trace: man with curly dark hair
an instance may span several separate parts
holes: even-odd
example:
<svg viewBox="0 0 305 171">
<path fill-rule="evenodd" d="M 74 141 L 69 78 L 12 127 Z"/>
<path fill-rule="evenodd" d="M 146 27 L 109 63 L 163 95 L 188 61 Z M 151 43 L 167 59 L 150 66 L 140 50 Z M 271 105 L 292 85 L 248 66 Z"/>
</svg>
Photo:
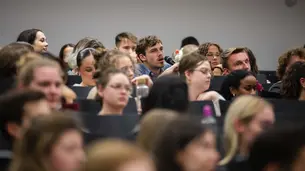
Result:
<svg viewBox="0 0 305 171">
<path fill-rule="evenodd" d="M 299 61 L 305 61 L 305 50 L 302 48 L 294 48 L 296 49 L 292 49 L 286 52 L 279 57 L 278 62 L 277 75 L 280 81 L 272 85 L 269 90 L 271 92 L 280 93 L 281 86 L 282 84 L 282 80 L 284 75 L 292 64 Z"/>
<path fill-rule="evenodd" d="M 305 62 L 303 61 L 298 61 L 291 65 L 283 77 L 281 91 L 281 95 L 286 99 L 301 100 L 305 100 Z"/>
<path fill-rule="evenodd" d="M 138 57 L 141 61 L 142 63 L 137 65 L 136 70 L 136 74 L 139 75 L 148 75 L 154 80 L 166 69 L 171 66 L 169 64 L 165 63 L 164 58 L 163 45 L 161 40 L 156 36 L 148 36 L 139 40 L 139 41 L 136 48 L 136 53 Z"/>
</svg>

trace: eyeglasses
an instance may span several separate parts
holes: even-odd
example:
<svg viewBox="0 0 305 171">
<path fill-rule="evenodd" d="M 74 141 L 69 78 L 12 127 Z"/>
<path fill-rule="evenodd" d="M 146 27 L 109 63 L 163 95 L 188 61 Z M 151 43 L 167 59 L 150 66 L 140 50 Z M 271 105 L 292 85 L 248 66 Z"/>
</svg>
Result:
<svg viewBox="0 0 305 171">
<path fill-rule="evenodd" d="M 120 69 L 123 73 L 127 73 L 131 71 L 133 71 L 134 73 L 135 69 L 133 66 L 126 66 Z"/>
<path fill-rule="evenodd" d="M 133 89 L 132 88 L 132 87 L 128 85 L 116 84 L 114 85 L 110 85 L 108 86 L 116 90 L 121 90 L 122 89 L 126 90 L 127 93 L 131 94 Z"/>
<path fill-rule="evenodd" d="M 213 74 L 211 70 L 204 68 L 202 69 L 195 69 L 192 71 L 198 71 L 205 75 L 211 74 L 209 75 L 213 76 Z"/>
</svg>

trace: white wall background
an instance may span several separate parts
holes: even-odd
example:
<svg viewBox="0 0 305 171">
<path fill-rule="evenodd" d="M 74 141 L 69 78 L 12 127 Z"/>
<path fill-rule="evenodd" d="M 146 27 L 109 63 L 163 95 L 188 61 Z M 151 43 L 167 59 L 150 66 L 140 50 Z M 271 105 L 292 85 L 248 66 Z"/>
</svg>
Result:
<svg viewBox="0 0 305 171">
<path fill-rule="evenodd" d="M 0 0 L 0 45 L 4 45 L 16 40 L 17 36 L 22 30 L 30 28 L 39 28 L 44 31 L 48 39 L 50 51 L 57 54 L 62 45 L 70 42 L 75 43 L 83 37 L 88 36 L 96 37 L 109 48 L 114 47 L 114 38 L 117 33 L 124 31 L 130 31 L 140 37 L 151 34 L 159 36 L 163 41 L 165 48 L 165 53 L 169 55 L 172 51 L 180 46 L 181 39 L 191 35 L 197 37 L 201 43 L 208 41 L 217 42 L 224 48 L 236 46 L 247 46 L 253 50 L 257 57 L 258 63 L 260 69 L 275 69 L 277 64 L 277 59 L 280 54 L 290 48 L 303 45 L 305 42 L 305 0 L 299 0 L 298 4 L 292 8 L 285 7 L 284 0 L 86 0 L 79 2 L 76 0 Z"/>
</svg>

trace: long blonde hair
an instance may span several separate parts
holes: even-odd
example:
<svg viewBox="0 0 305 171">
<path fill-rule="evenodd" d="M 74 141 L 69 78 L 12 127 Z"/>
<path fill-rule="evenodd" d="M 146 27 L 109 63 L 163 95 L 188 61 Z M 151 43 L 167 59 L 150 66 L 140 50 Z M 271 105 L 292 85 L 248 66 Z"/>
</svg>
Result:
<svg viewBox="0 0 305 171">
<path fill-rule="evenodd" d="M 272 107 L 272 105 L 268 102 L 260 97 L 248 95 L 238 97 L 235 101 L 233 101 L 229 108 L 225 117 L 224 132 L 224 140 L 225 156 L 219 163 L 219 165 L 225 165 L 231 161 L 238 151 L 239 141 L 239 136 L 237 132 L 234 127 L 234 124 L 236 120 L 238 120 L 246 124 L 248 124 L 253 118 L 256 114 L 260 112 L 266 107 Z"/>
<path fill-rule="evenodd" d="M 143 149 L 148 152 L 151 153 L 153 149 L 153 146 L 162 129 L 172 120 L 178 116 L 179 114 L 174 111 L 169 110 L 165 109 L 154 109 L 147 112 L 142 120 L 141 119 L 140 126 L 140 131 L 138 135 L 136 140 L 138 145 Z"/>
</svg>

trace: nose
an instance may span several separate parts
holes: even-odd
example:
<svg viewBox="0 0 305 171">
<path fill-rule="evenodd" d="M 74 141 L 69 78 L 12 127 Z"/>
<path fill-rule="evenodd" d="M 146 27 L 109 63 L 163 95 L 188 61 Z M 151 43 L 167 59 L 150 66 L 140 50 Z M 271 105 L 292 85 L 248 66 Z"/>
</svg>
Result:
<svg viewBox="0 0 305 171">
<path fill-rule="evenodd" d="M 249 64 L 244 62 L 243 63 L 243 69 L 248 71 L 249 69 Z"/>
<path fill-rule="evenodd" d="M 210 72 L 207 73 L 207 78 L 210 79 L 211 79 L 212 75 L 212 73 Z"/>
<path fill-rule="evenodd" d="M 128 49 L 128 54 L 132 54 L 132 52 L 133 52 L 131 48 Z"/>
<path fill-rule="evenodd" d="M 45 43 L 45 47 L 48 47 L 48 42 L 46 41 Z"/>
<path fill-rule="evenodd" d="M 55 85 L 51 85 L 49 89 L 49 92 L 53 95 L 59 95 L 60 94 L 59 91 L 60 93 L 60 88 L 59 88 Z"/>
</svg>

